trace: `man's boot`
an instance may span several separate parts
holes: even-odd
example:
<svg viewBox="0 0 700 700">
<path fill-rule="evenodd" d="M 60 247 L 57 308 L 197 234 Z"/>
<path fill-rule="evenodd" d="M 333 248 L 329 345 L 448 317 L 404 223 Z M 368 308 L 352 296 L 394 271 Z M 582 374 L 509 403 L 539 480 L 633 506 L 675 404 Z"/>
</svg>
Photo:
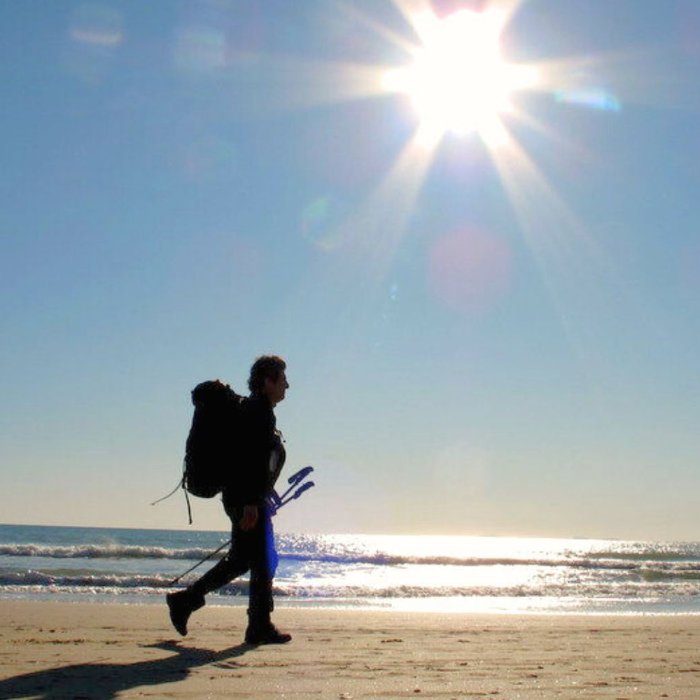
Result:
<svg viewBox="0 0 700 700">
<path fill-rule="evenodd" d="M 292 637 L 290 634 L 279 631 L 272 623 L 268 612 L 267 617 L 261 617 L 248 610 L 249 624 L 245 634 L 245 643 L 256 645 L 267 644 L 283 644 L 291 641 Z"/>
<path fill-rule="evenodd" d="M 174 593 L 167 594 L 166 598 L 169 609 L 170 617 L 172 623 L 176 630 L 184 637 L 187 633 L 187 623 L 191 614 L 205 605 L 205 599 L 203 594 L 195 592 L 189 589 L 185 589 Z"/>
<path fill-rule="evenodd" d="M 245 635 L 245 643 L 258 645 L 263 644 L 284 644 L 292 640 L 291 634 L 281 632 L 272 624 L 270 616 L 273 605 L 271 591 L 271 581 L 262 583 L 251 583 L 251 591 L 250 606 L 248 611 L 249 623 Z"/>
</svg>

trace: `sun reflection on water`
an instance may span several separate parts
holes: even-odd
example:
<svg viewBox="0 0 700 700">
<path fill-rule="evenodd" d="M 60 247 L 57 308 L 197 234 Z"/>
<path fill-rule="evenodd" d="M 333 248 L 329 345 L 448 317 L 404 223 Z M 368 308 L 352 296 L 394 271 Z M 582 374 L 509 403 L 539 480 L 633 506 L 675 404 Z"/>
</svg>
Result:
<svg viewBox="0 0 700 700">
<path fill-rule="evenodd" d="M 324 556 L 314 555 L 314 564 L 289 576 L 284 583 L 296 595 L 337 606 L 361 604 L 372 607 L 389 607 L 393 609 L 450 612 L 499 612 L 588 611 L 595 607 L 619 605 L 639 585 L 644 586 L 635 573 L 637 562 L 652 554 L 646 552 L 643 543 L 617 543 L 600 540 L 471 537 L 461 536 L 372 536 L 330 535 L 314 538 L 317 547 L 321 546 Z M 668 556 L 659 552 L 652 556 Z"/>
</svg>

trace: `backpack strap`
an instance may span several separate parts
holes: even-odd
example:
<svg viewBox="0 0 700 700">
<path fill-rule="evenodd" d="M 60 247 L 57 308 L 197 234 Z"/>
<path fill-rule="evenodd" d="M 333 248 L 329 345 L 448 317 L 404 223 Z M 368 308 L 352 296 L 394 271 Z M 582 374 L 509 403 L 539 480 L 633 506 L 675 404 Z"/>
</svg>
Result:
<svg viewBox="0 0 700 700">
<path fill-rule="evenodd" d="M 153 506 L 169 498 L 176 493 L 178 489 L 182 488 L 185 495 L 188 513 L 189 525 L 193 524 L 192 514 L 191 510 L 191 506 L 188 494 L 185 483 L 184 464 L 184 459 L 183 462 L 183 475 L 178 483 L 173 490 L 166 495 L 151 503 L 150 505 Z"/>
<path fill-rule="evenodd" d="M 169 498 L 176 493 L 179 488 L 185 488 L 184 481 L 184 474 L 183 476 L 173 490 L 166 495 L 149 504 L 153 506 Z"/>
<path fill-rule="evenodd" d="M 185 495 L 188 513 L 188 517 L 189 523 L 191 526 L 193 523 L 191 508 L 191 506 L 189 498 L 187 489 L 185 488 L 184 479 L 183 477 L 182 486 Z"/>
</svg>

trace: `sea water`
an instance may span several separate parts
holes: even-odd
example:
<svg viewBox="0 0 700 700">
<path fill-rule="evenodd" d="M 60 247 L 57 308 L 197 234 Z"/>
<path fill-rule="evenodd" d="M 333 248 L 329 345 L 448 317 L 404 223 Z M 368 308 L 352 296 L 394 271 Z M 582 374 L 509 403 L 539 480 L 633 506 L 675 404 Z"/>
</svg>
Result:
<svg viewBox="0 0 700 700">
<path fill-rule="evenodd" d="M 700 613 L 700 543 L 448 536 L 312 535 L 277 534 L 280 561 L 274 583 L 277 606 L 319 606 L 413 610 L 545 613 L 675 613 L 679 614 Z M 227 541 L 227 532 L 0 525 L 0 598 L 49 599 L 151 603 L 161 604 L 172 580 Z M 208 599 L 211 604 L 246 604 L 248 582 L 245 577 L 226 586 Z M 215 562 L 215 556 L 177 584 L 186 585 Z"/>
</svg>

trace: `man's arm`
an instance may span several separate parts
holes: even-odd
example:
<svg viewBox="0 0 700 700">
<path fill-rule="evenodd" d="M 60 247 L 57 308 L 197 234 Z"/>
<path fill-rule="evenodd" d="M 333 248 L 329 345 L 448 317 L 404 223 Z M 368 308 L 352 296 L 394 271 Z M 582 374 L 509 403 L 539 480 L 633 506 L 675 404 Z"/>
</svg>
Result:
<svg viewBox="0 0 700 700">
<path fill-rule="evenodd" d="M 272 435 L 274 435 L 274 417 L 271 410 L 262 402 L 251 400 L 246 407 L 241 438 L 242 451 L 241 449 L 242 486 L 244 509 L 240 524 L 243 530 L 249 530 L 254 527 L 258 519 L 258 508 L 264 504 L 269 487 L 269 465 Z"/>
</svg>

